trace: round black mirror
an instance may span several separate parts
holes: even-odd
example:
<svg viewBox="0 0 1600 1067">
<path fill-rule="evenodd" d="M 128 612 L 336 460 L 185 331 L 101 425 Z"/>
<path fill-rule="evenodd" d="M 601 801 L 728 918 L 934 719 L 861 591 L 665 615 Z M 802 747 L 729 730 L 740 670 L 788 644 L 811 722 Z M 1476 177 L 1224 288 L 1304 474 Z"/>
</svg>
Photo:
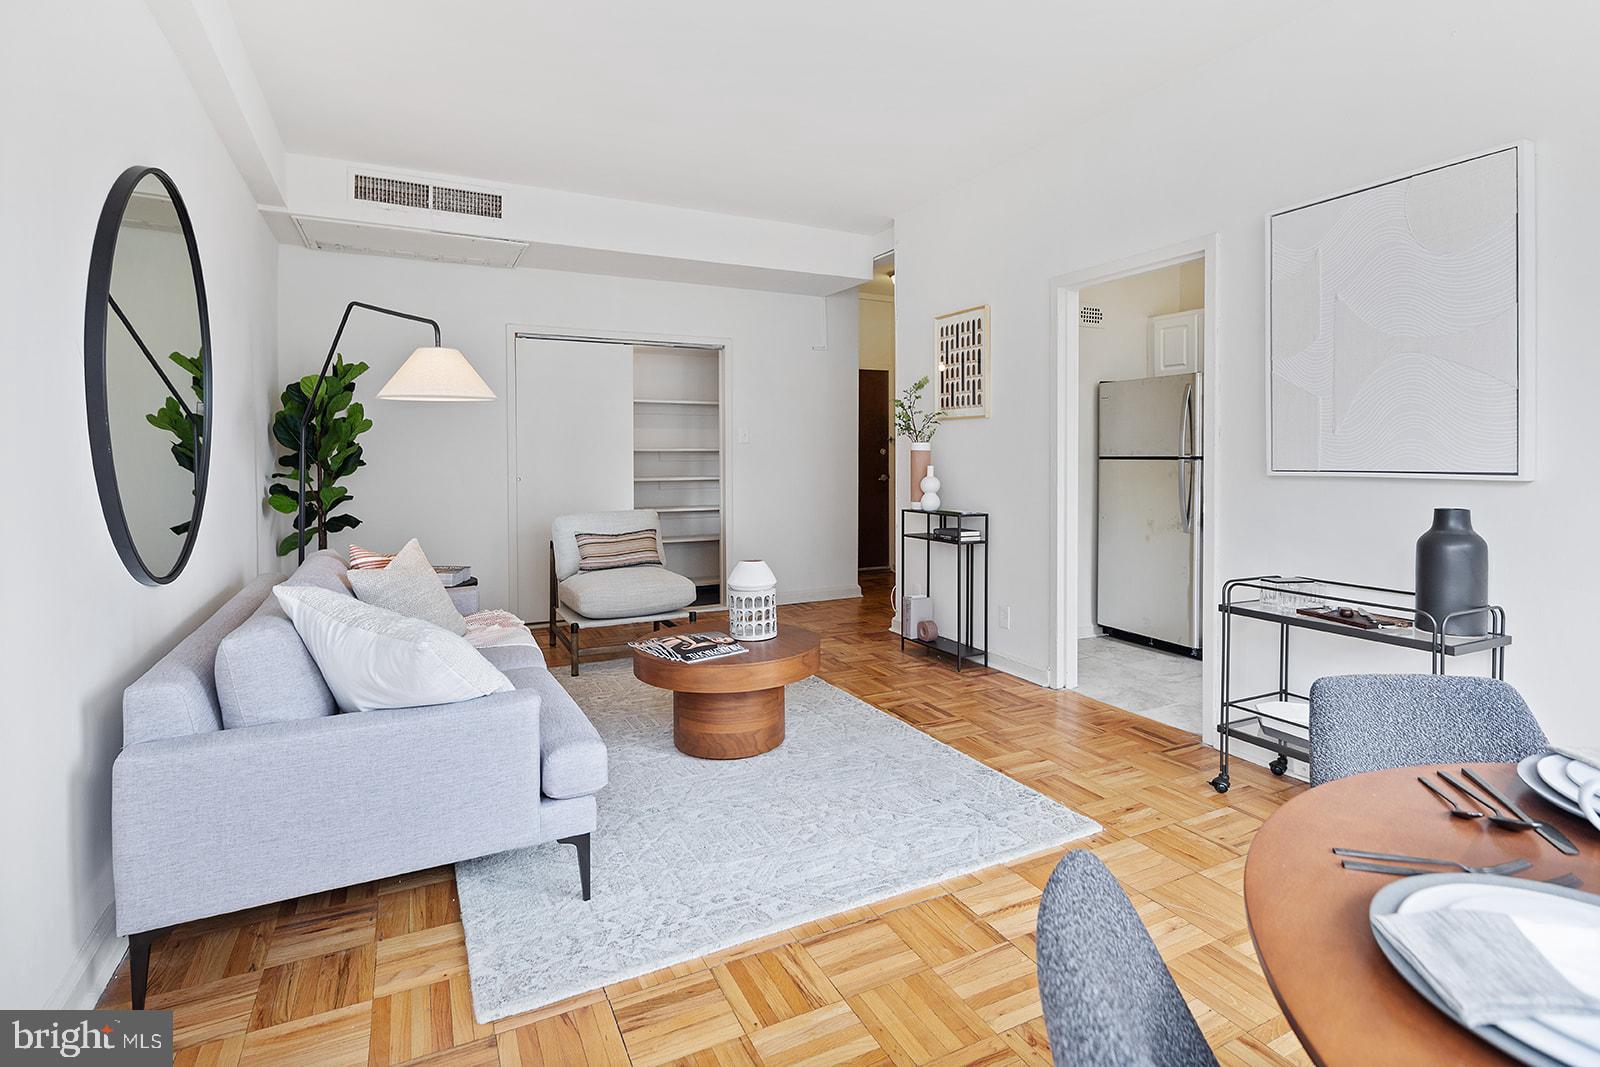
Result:
<svg viewBox="0 0 1600 1067">
<path fill-rule="evenodd" d="M 89 438 L 100 500 L 109 533 L 122 561 L 136 579 L 151 586 L 170 582 L 182 571 L 194 544 L 203 510 L 211 433 L 211 347 L 202 270 L 191 223 L 181 195 L 168 175 L 156 168 L 133 166 L 116 179 L 102 210 L 92 250 L 85 317 L 85 375 Z"/>
</svg>

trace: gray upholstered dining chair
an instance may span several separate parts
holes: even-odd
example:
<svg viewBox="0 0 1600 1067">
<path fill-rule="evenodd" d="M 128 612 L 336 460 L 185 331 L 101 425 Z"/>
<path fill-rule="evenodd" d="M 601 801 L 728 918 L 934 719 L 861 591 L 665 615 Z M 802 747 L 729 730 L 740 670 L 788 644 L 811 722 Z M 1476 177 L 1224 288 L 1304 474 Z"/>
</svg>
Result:
<svg viewBox="0 0 1600 1067">
<path fill-rule="evenodd" d="M 1086 850 L 1069 851 L 1052 873 L 1042 898 L 1037 921 L 1037 973 L 1051 1049 L 1056 1064 L 1091 1064 L 1101 1067 L 1213 1067 L 1217 1063 L 1183 997 L 1127 896 L 1099 858 Z"/>
<path fill-rule="evenodd" d="M 1519 692 L 1504 682 L 1479 676 L 1401 675 L 1333 675 L 1316 680 L 1309 695 L 1310 781 L 1314 785 L 1373 770 L 1438 763 L 1515 762 L 1547 746 L 1547 739 Z"/>
</svg>

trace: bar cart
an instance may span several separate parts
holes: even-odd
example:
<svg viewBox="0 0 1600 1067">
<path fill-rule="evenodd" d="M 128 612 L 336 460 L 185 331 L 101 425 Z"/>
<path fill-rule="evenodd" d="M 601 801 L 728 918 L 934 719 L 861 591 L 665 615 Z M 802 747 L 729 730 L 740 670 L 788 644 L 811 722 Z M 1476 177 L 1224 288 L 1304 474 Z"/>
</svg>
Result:
<svg viewBox="0 0 1600 1067">
<path fill-rule="evenodd" d="M 956 634 L 954 640 L 942 635 L 925 641 L 914 635 L 907 638 L 904 618 L 901 624 L 901 648 L 903 652 L 908 640 L 915 644 L 953 657 L 958 673 L 966 661 L 982 658 L 984 667 L 988 667 L 989 514 L 984 512 L 947 509 L 928 511 L 915 507 L 901 509 L 900 567 L 897 573 L 902 594 L 907 584 L 906 541 L 913 540 L 925 542 L 924 593 L 931 593 L 931 564 L 933 543 L 955 545 L 956 587 Z M 976 550 L 982 548 L 984 623 L 984 644 L 980 647 L 975 644 L 975 596 Z M 909 530 L 907 516 L 925 516 L 924 530 Z M 982 529 L 965 525 L 968 520 L 982 521 Z M 898 614 L 902 605 L 896 605 Z"/>
<path fill-rule="evenodd" d="M 1310 744 L 1306 726 L 1257 706 L 1262 701 L 1309 704 L 1309 695 L 1293 692 L 1289 687 L 1290 631 L 1297 628 L 1428 652 L 1431 673 L 1444 675 L 1449 658 L 1488 652 L 1492 677 L 1503 680 L 1506 647 L 1511 644 L 1504 609 L 1496 605 L 1481 605 L 1453 613 L 1439 621 L 1416 607 L 1414 591 L 1296 576 L 1269 575 L 1226 581 L 1219 609 L 1223 617 L 1220 647 L 1221 701 L 1218 744 L 1220 772 L 1210 783 L 1219 794 L 1229 789 L 1229 739 L 1245 741 L 1277 754 L 1268 767 L 1275 776 L 1286 773 L 1289 758 L 1310 761 Z M 1231 670 L 1232 627 L 1236 618 L 1256 620 L 1279 626 L 1278 688 L 1249 696 L 1235 696 Z M 1301 613 L 1301 609 L 1314 606 L 1357 609 L 1372 617 L 1382 613 L 1393 619 L 1411 619 L 1411 625 L 1367 628 Z M 1447 635 L 1443 632 L 1457 619 L 1477 615 L 1487 618 L 1486 633 L 1479 635 Z M 1418 618 L 1433 624 L 1432 631 L 1415 628 Z"/>
</svg>

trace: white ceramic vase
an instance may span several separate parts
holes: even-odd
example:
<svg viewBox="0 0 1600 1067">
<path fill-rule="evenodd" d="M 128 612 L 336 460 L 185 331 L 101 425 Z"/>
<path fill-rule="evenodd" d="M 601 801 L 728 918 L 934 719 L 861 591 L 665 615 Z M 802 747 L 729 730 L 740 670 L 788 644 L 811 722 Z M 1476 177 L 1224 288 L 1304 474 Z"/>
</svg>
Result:
<svg viewBox="0 0 1600 1067">
<path fill-rule="evenodd" d="M 942 484 L 936 476 L 934 467 L 930 465 L 925 476 L 921 480 L 919 487 L 921 491 L 920 507 L 925 511 L 937 511 L 941 505 L 939 493 Z"/>
<path fill-rule="evenodd" d="M 729 573 L 727 597 L 730 635 L 737 640 L 756 641 L 772 639 L 777 633 L 776 577 L 769 566 L 762 560 L 742 560 Z"/>
</svg>

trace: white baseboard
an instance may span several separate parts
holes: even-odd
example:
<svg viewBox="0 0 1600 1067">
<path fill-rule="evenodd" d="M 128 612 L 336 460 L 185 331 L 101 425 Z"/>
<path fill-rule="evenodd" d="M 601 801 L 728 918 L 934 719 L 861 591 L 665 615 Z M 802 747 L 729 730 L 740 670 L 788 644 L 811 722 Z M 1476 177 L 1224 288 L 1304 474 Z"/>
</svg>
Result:
<svg viewBox="0 0 1600 1067">
<path fill-rule="evenodd" d="M 114 905 L 108 904 L 95 924 L 66 975 L 42 1007 L 51 1010 L 92 1010 L 97 1003 L 101 993 L 109 982 L 126 951 L 126 941 L 115 934 Z"/>
<path fill-rule="evenodd" d="M 804 590 L 785 590 L 779 587 L 778 600 L 780 604 L 794 604 L 852 598 L 860 598 L 863 594 L 859 585 L 843 586 Z"/>
</svg>

